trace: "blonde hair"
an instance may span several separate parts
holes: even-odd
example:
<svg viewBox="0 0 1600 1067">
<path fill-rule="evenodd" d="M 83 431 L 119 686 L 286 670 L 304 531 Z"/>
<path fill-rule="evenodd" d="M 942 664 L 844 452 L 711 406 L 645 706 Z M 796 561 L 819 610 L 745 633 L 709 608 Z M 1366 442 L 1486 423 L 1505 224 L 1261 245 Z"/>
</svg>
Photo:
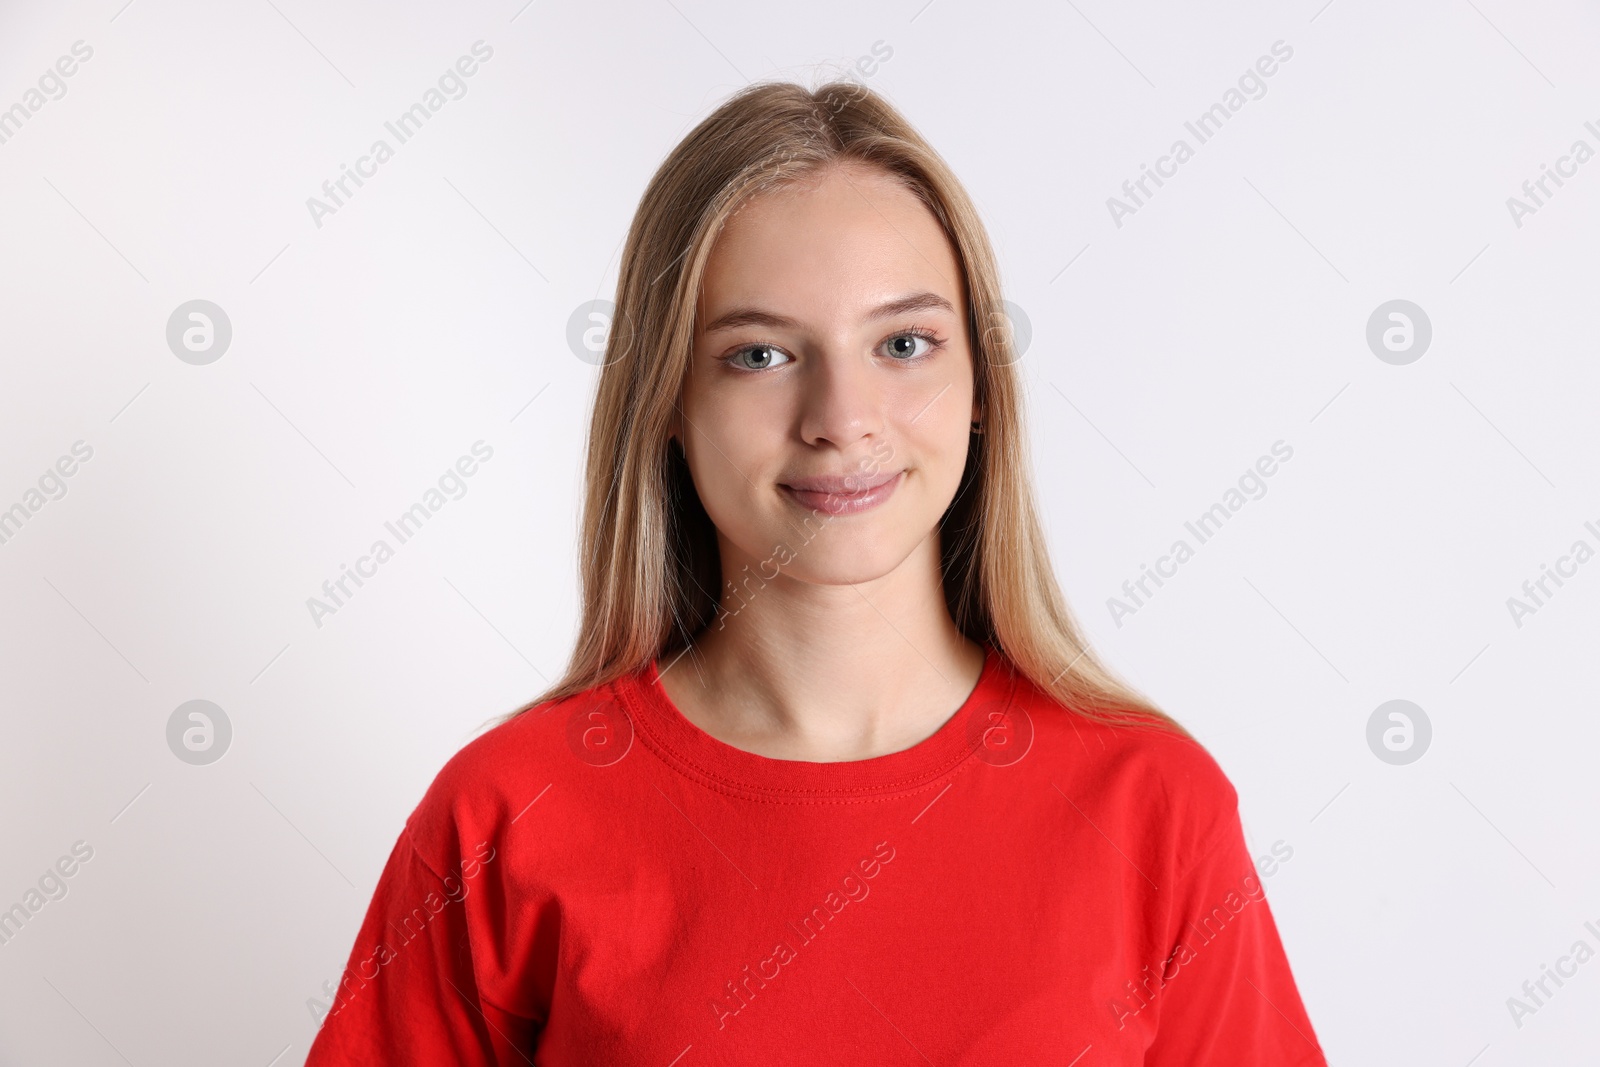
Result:
<svg viewBox="0 0 1600 1067">
<path fill-rule="evenodd" d="M 1115 725 L 1164 727 L 1188 738 L 1188 732 L 1107 669 L 1092 651 L 1059 590 L 1035 508 L 1025 449 L 1021 390 L 995 260 L 979 215 L 954 174 L 918 132 L 882 97 L 854 81 L 832 81 L 813 90 L 788 82 L 759 83 L 740 90 L 697 125 L 663 161 L 644 193 L 625 240 L 615 304 L 590 426 L 579 550 L 582 616 L 574 652 L 560 681 L 501 721 L 633 672 L 687 645 L 716 615 L 722 581 L 715 531 L 696 494 L 680 448 L 668 438 L 690 358 L 700 286 L 715 237 L 726 219 L 753 196 L 841 163 L 869 164 L 897 178 L 932 211 L 952 241 L 965 276 L 977 400 L 983 413 L 983 433 L 974 435 L 960 486 L 941 526 L 943 590 L 954 622 L 970 640 L 994 645 L 1037 687 L 1087 719 Z"/>
</svg>

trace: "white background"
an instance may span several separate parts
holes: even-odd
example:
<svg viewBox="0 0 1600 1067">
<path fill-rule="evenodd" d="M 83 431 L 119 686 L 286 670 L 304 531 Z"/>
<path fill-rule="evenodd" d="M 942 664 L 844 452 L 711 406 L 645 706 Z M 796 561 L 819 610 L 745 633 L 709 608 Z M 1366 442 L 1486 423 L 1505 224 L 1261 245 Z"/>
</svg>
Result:
<svg viewBox="0 0 1600 1067">
<path fill-rule="evenodd" d="M 0 909 L 12 905 L 79 839 L 95 854 L 0 952 L 0 1063 L 298 1064 L 316 1031 L 307 1002 L 340 972 L 387 851 L 436 770 L 488 720 L 558 677 L 574 633 L 576 490 L 596 368 L 568 349 L 567 319 L 582 302 L 613 295 L 620 243 L 646 181 L 685 132 L 748 79 L 818 80 L 887 45 L 893 55 L 867 76 L 949 159 L 979 204 L 1033 338 L 1024 358 L 1034 465 L 1053 552 L 1069 599 L 1112 664 L 1198 734 L 1237 785 L 1253 851 L 1282 839 L 1294 855 L 1266 884 L 1312 1023 L 1334 1064 L 1593 1064 L 1600 961 L 1589 962 L 1518 1028 L 1505 1001 L 1600 922 L 1595 648 L 1600 561 L 1590 561 L 1518 627 L 1506 601 L 1600 522 L 1593 320 L 1600 161 L 1591 161 L 1518 227 L 1506 201 L 1600 124 L 1600 16 L 1591 5 L 1474 0 L 1192 4 L 833 2 L 755 7 L 730 0 L 323 5 L 297 0 L 110 0 L 0 8 L 0 109 L 14 105 L 80 39 L 94 54 L 0 149 L 0 508 L 10 508 L 80 439 L 94 454 L 0 551 Z M 1280 439 L 1294 456 L 1138 613 L 1116 625 L 1105 604 Z M 306 605 L 480 438 L 494 454 L 427 526 L 319 628 Z M 316 225 L 306 205 L 480 38 L 494 55 L 338 212 Z M 1138 212 L 1115 225 L 1105 201 L 1161 155 L 1279 39 L 1294 55 Z M 191 767 L 167 748 L 167 718 L 189 699 L 214 700 L 234 727 L 224 759 Z M 1423 759 L 1394 767 L 1368 749 L 1368 716 L 1396 697 L 1422 706 L 1434 731 Z M 223 358 L 195 367 L 167 348 L 167 317 L 193 298 L 221 305 L 234 331 Z M 1365 343 L 1367 317 L 1396 297 L 1426 310 L 1433 344 L 1410 365 L 1381 362 Z"/>
</svg>

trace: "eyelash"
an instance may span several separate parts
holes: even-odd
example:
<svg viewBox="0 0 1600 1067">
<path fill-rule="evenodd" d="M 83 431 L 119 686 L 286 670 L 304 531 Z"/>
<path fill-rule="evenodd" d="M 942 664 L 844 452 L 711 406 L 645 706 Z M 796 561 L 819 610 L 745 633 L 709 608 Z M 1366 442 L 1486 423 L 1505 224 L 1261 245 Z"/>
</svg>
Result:
<svg viewBox="0 0 1600 1067">
<path fill-rule="evenodd" d="M 919 356 L 908 358 L 898 358 L 890 357 L 890 361 L 899 365 L 918 365 L 931 358 L 944 347 L 945 343 L 933 330 L 921 327 L 911 327 L 891 334 L 884 338 L 884 342 L 903 336 L 913 336 L 929 341 L 929 350 Z M 762 343 L 743 345 L 720 360 L 737 372 L 752 374 L 762 373 L 769 368 L 756 369 L 739 366 L 736 361 L 741 355 L 754 349 L 771 348 L 782 351 L 780 346 Z"/>
</svg>

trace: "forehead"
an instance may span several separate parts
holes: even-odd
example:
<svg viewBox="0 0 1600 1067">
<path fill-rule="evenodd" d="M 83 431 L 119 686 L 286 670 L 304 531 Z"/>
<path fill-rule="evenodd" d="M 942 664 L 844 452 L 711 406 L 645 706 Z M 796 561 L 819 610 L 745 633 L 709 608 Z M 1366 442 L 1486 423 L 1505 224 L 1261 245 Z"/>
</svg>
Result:
<svg viewBox="0 0 1600 1067">
<path fill-rule="evenodd" d="M 705 323 L 730 306 L 756 305 L 798 318 L 852 314 L 909 292 L 930 291 L 946 297 L 957 309 L 964 309 L 962 280 L 956 251 L 935 216 L 916 194 L 881 170 L 849 163 L 751 198 L 727 220 L 714 242 L 702 286 L 698 322 Z"/>
</svg>

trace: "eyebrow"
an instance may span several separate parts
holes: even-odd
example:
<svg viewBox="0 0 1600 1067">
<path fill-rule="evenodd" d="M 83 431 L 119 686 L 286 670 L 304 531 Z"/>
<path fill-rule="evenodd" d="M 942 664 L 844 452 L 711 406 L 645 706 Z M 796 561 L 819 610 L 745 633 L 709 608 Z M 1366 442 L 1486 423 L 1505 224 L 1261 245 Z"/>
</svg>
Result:
<svg viewBox="0 0 1600 1067">
<path fill-rule="evenodd" d="M 796 329 L 801 325 L 792 319 L 754 307 L 734 308 L 706 326 L 703 332 L 709 334 L 745 326 L 759 326 L 776 329 Z M 950 301 L 932 292 L 924 291 L 893 300 L 878 306 L 868 313 L 867 320 L 887 318 L 915 311 L 938 310 L 954 314 L 955 310 Z"/>
</svg>

